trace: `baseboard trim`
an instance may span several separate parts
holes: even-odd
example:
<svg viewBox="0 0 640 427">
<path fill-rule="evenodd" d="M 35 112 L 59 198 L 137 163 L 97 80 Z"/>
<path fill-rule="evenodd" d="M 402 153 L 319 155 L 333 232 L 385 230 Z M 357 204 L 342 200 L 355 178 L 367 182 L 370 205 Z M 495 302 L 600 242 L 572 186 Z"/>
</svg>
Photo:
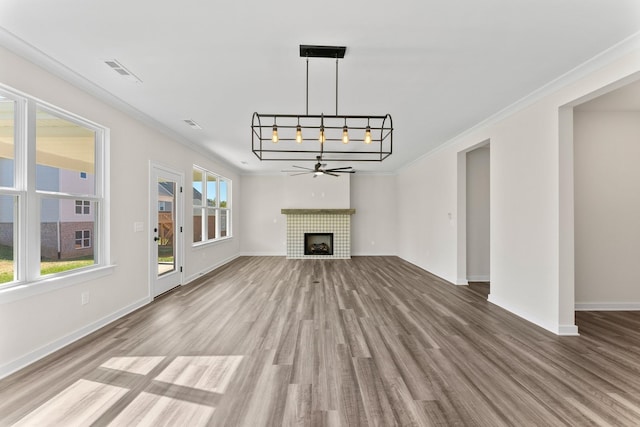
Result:
<svg viewBox="0 0 640 427">
<path fill-rule="evenodd" d="M 469 284 L 467 279 L 459 278 L 458 278 L 455 283 L 455 285 L 462 286 L 468 286 L 468 284 Z"/>
<path fill-rule="evenodd" d="M 636 302 L 637 303 L 619 302 L 620 303 L 612 302 L 608 302 L 606 303 L 575 303 L 575 310 L 578 311 L 640 311 L 640 303 Z"/>
<path fill-rule="evenodd" d="M 387 257 L 398 256 L 394 254 L 372 253 L 356 252 L 352 252 L 351 255 L 353 257 Z"/>
<path fill-rule="evenodd" d="M 560 325 L 558 331 L 558 335 L 563 336 L 579 336 L 578 329 L 579 328 L 575 325 Z"/>
<path fill-rule="evenodd" d="M 251 257 L 249 256 L 264 257 L 271 256 L 282 257 L 286 257 L 286 252 L 244 252 L 239 255 L 240 256 L 246 256 Z"/>
<path fill-rule="evenodd" d="M 490 276 L 488 275 L 470 275 L 472 276 L 468 276 L 466 280 L 469 282 L 489 282 L 490 280 Z"/>
<path fill-rule="evenodd" d="M 223 260 L 213 265 L 206 269 L 199 272 L 186 277 L 184 282 L 184 286 L 187 286 L 194 281 L 199 278 L 227 264 L 233 261 L 242 255 L 234 255 Z"/>
<path fill-rule="evenodd" d="M 88 335 L 134 311 L 146 305 L 152 301 L 151 297 L 146 297 L 115 312 L 71 333 L 44 346 L 0 367 L 0 379 L 4 378 L 33 363 Z"/>
</svg>

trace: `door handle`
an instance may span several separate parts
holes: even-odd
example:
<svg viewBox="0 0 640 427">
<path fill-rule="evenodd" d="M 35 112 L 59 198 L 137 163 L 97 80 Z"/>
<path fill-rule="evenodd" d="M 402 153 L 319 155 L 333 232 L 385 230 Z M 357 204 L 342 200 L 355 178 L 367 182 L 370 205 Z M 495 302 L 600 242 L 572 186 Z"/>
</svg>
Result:
<svg viewBox="0 0 640 427">
<path fill-rule="evenodd" d="M 160 238 L 156 236 L 154 237 L 154 241 L 156 241 L 160 240 Z"/>
</svg>

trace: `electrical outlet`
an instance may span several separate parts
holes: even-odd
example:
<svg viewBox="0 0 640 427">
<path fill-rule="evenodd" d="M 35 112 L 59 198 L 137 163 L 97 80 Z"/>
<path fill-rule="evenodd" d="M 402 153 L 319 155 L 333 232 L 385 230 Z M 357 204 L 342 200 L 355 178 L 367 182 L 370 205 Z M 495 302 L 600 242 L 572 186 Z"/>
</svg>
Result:
<svg viewBox="0 0 640 427">
<path fill-rule="evenodd" d="M 81 304 L 84 305 L 88 304 L 89 302 L 89 297 L 90 295 L 88 291 L 87 292 L 83 292 L 81 295 Z"/>
</svg>

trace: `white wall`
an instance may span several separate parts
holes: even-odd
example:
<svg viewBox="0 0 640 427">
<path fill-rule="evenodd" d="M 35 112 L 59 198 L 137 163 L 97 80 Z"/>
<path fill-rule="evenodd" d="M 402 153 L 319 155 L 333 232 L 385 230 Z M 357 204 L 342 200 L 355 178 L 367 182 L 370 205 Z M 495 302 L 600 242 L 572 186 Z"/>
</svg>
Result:
<svg viewBox="0 0 640 427">
<path fill-rule="evenodd" d="M 264 175 L 242 175 L 241 180 L 243 190 L 240 195 L 242 207 L 240 220 L 242 224 L 241 253 L 249 255 L 273 255 L 284 256 L 286 252 L 286 216 L 280 213 L 282 208 L 356 208 L 356 214 L 351 216 L 352 226 L 352 255 L 392 255 L 396 253 L 396 193 L 395 176 L 387 175 L 356 175 L 344 175 L 339 178 L 323 176 L 314 179 L 310 176 Z"/>
<path fill-rule="evenodd" d="M 282 181 L 284 188 L 282 204 L 281 208 L 296 209 L 344 209 L 350 207 L 350 180 L 351 174 L 342 174 L 337 177 L 325 175 L 316 177 L 312 174 L 294 176 L 284 175 Z"/>
<path fill-rule="evenodd" d="M 399 256 L 453 283 L 457 283 L 457 267 L 456 263 L 457 253 L 457 172 L 457 158 L 454 152 L 442 150 L 420 159 L 401 171 L 397 178 L 397 212 L 398 234 L 397 247 Z"/>
<path fill-rule="evenodd" d="M 490 281 L 490 205 L 490 149 L 487 145 L 466 153 L 466 227 L 467 281 Z"/>
<path fill-rule="evenodd" d="M 560 124 L 560 111 L 562 107 L 590 96 L 603 88 L 640 73 L 640 37 L 635 37 L 537 92 L 526 99 L 479 125 L 401 170 L 398 177 L 398 222 L 399 226 L 398 255 L 405 259 L 454 283 L 459 280 L 458 231 L 465 227 L 455 227 L 459 217 L 457 189 L 465 186 L 458 183 L 458 155 L 485 140 L 491 140 L 490 203 L 491 286 L 490 301 L 555 333 L 572 335 L 578 332 L 574 324 L 573 289 L 573 257 L 565 251 L 572 246 L 572 234 L 563 230 L 573 230 L 573 216 L 568 206 L 573 206 L 573 189 L 573 157 L 565 155 L 572 142 Z"/>
<path fill-rule="evenodd" d="M 240 242 L 240 251 L 246 255 L 269 255 L 286 256 L 286 216 L 281 213 L 281 209 L 284 208 L 285 192 L 285 176 L 263 175 L 241 175 L 242 191 L 239 196 L 242 207 L 240 214 L 240 221 L 242 225 L 242 230 Z"/>
<path fill-rule="evenodd" d="M 397 227 L 396 175 L 360 175 L 356 173 L 351 180 L 351 207 L 356 209 L 356 214 L 351 216 L 352 226 L 352 255 L 357 256 L 367 255 L 369 256 L 396 255 L 397 251 L 396 247 Z"/>
<path fill-rule="evenodd" d="M 77 114 L 109 128 L 111 132 L 110 156 L 111 160 L 110 192 L 111 240 L 111 261 L 115 265 L 112 274 L 41 294 L 0 304 L 0 377 L 84 335 L 118 317 L 150 301 L 149 278 L 149 161 L 154 161 L 179 171 L 185 175 L 186 189 L 190 186 L 192 165 L 195 163 L 233 179 L 235 193 L 241 192 L 239 176 L 233 169 L 183 145 L 98 100 L 84 92 L 0 47 L 0 82 L 8 86 Z M 239 238 L 195 249 L 190 246 L 192 231 L 191 221 L 185 220 L 185 281 L 195 278 L 212 267 L 234 258 L 239 253 Z M 233 222 L 238 225 L 241 204 L 234 200 Z M 145 232 L 134 233 L 133 222 L 144 222 Z M 81 305 L 82 292 L 90 292 L 90 304 Z M 187 190 L 184 196 L 188 207 L 191 202 L 191 192 Z"/>
<path fill-rule="evenodd" d="M 586 308 L 640 308 L 640 279 L 637 268 L 640 258 L 640 169 L 637 164 L 640 157 L 640 112 L 612 112 L 574 111 L 575 192 L 575 293 L 576 305 Z"/>
</svg>

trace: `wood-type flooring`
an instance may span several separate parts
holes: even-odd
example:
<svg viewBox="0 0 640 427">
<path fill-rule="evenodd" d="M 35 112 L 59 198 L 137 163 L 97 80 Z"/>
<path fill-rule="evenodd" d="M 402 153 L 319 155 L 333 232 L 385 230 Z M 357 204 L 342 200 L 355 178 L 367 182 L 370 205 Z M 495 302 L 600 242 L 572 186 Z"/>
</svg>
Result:
<svg viewBox="0 0 640 427">
<path fill-rule="evenodd" d="M 350 260 L 290 260 L 280 257 L 241 257 L 190 285 L 181 287 L 85 338 L 0 381 L 0 425 L 35 426 L 343 426 L 539 426 L 640 425 L 640 312 L 576 313 L 580 337 L 558 337 L 491 304 L 480 293 L 448 283 L 396 257 L 355 257 Z"/>
</svg>

